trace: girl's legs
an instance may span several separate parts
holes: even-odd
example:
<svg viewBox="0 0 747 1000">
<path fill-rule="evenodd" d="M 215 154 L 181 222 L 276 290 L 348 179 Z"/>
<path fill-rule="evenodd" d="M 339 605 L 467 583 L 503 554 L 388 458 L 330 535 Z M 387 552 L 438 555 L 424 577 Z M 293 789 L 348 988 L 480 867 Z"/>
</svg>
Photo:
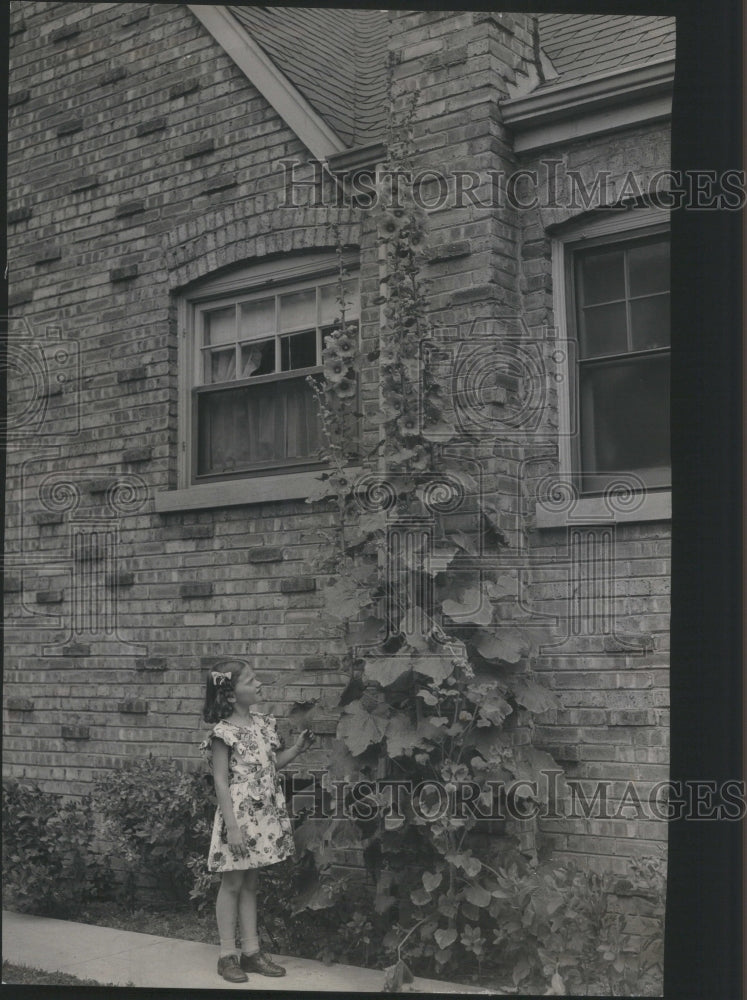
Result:
<svg viewBox="0 0 747 1000">
<path fill-rule="evenodd" d="M 257 928 L 257 870 L 251 869 L 244 872 L 238 902 L 238 916 L 241 935 L 242 953 L 249 956 L 259 952 L 259 942 Z"/>
<path fill-rule="evenodd" d="M 216 914 L 220 943 L 220 957 L 236 954 L 236 926 L 239 909 L 239 900 L 245 871 L 227 871 L 222 874 L 222 879 L 216 902 Z"/>
</svg>

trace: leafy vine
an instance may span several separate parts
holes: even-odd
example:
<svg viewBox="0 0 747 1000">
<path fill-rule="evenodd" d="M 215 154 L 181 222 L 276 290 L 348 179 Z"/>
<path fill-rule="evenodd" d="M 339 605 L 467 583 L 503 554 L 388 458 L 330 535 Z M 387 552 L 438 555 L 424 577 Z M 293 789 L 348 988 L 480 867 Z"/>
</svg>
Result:
<svg viewBox="0 0 747 1000">
<path fill-rule="evenodd" d="M 366 356 L 360 348 L 358 327 L 346 319 L 344 268 L 340 268 L 340 319 L 325 340 L 322 377 L 313 382 L 324 432 L 328 466 L 308 502 L 332 504 L 338 517 L 316 569 L 329 575 L 322 617 L 344 644 L 349 681 L 340 698 L 296 706 L 298 718 L 311 725 L 317 712 L 338 718 L 326 782 L 349 782 L 346 801 L 353 819 L 307 820 L 299 830 L 299 844 L 316 858 L 324 876 L 309 893 L 310 906 L 330 898 L 328 865 L 334 847 L 358 848 L 376 879 L 376 911 L 392 916 L 391 946 L 398 960 L 387 972 L 387 989 L 396 990 L 411 977 L 405 958 L 432 960 L 441 970 L 465 953 L 479 961 L 504 899 L 502 853 L 516 845 L 510 838 L 482 837 L 496 811 L 496 791 L 518 778 L 538 781 L 540 769 L 559 770 L 550 756 L 531 745 L 533 717 L 559 703 L 530 671 L 540 635 L 515 623 L 518 594 L 516 573 L 499 568 L 503 540 L 499 509 L 486 492 L 480 466 L 460 437 L 429 315 L 427 285 L 421 275 L 427 222 L 407 183 L 412 173 L 413 98 L 390 119 L 387 160 L 378 171 L 374 215 L 378 233 L 380 297 L 379 345 Z M 379 395 L 378 434 L 365 450 L 357 401 L 361 373 L 376 364 Z M 421 792 L 395 804 L 390 795 L 396 781 Z M 368 813 L 356 798 L 355 783 L 369 781 Z"/>
</svg>

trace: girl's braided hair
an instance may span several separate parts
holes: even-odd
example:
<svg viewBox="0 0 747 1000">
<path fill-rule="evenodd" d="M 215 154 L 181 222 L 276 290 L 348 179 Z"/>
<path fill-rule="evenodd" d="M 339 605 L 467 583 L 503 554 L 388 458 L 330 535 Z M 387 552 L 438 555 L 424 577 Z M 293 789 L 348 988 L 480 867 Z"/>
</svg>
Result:
<svg viewBox="0 0 747 1000">
<path fill-rule="evenodd" d="M 246 667 L 251 668 L 251 664 L 246 660 L 238 659 L 231 659 L 217 663 L 208 671 L 203 709 L 203 718 L 205 722 L 214 724 L 230 716 L 234 708 L 234 703 L 231 697 L 233 693 L 236 681 Z"/>
</svg>

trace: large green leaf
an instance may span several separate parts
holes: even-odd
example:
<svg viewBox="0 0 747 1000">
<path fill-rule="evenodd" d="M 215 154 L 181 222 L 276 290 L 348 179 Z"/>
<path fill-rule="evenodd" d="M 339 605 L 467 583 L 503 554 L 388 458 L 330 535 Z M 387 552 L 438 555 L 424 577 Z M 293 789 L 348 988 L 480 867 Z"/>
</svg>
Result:
<svg viewBox="0 0 747 1000">
<path fill-rule="evenodd" d="M 413 658 L 408 656 L 400 656 L 378 657 L 368 656 L 365 662 L 364 676 L 366 680 L 375 682 L 385 687 L 394 683 L 413 667 Z"/>
<path fill-rule="evenodd" d="M 542 713 L 551 709 L 563 707 L 562 703 L 554 692 L 542 684 L 529 678 L 521 677 L 512 679 L 512 692 L 517 702 L 534 713 Z"/>
<path fill-rule="evenodd" d="M 487 660 L 493 662 L 516 663 L 529 651 L 529 643 L 525 633 L 515 626 L 505 626 L 489 631 L 482 629 L 476 630 L 469 639 L 482 657 Z"/>
<path fill-rule="evenodd" d="M 336 896 L 330 888 L 319 883 L 298 896 L 296 898 L 292 905 L 292 911 L 294 915 L 299 913 L 305 909 L 316 910 L 325 909 L 333 906 L 336 902 Z"/>
<path fill-rule="evenodd" d="M 361 702 L 355 702 L 345 708 L 337 728 L 337 739 L 343 742 L 354 756 L 362 754 L 368 747 L 381 741 L 384 736 L 388 721 L 386 709 L 383 705 L 374 710 L 373 714 L 367 710 Z"/>
<path fill-rule="evenodd" d="M 425 675 L 429 677 L 437 683 L 440 683 L 450 676 L 454 669 L 453 657 L 449 655 L 428 654 L 418 656 L 413 658 L 412 665 L 414 669 L 417 673 Z"/>
<path fill-rule="evenodd" d="M 512 713 L 513 709 L 509 702 L 501 696 L 499 692 L 493 691 L 486 695 L 479 703 L 479 712 L 481 716 L 496 725 L 500 725 L 506 717 Z"/>
<path fill-rule="evenodd" d="M 461 624 L 469 622 L 480 625 L 488 625 L 492 621 L 493 611 L 491 604 L 485 598 L 479 587 L 472 587 L 467 589 L 456 599 L 448 599 L 443 601 L 442 607 L 443 613 Z"/>
<path fill-rule="evenodd" d="M 491 893 L 479 885 L 469 885 L 464 891 L 464 895 L 467 900 L 475 906 L 483 908 L 488 906 L 491 901 Z"/>
<path fill-rule="evenodd" d="M 448 927 L 450 928 L 437 930 L 434 935 L 436 941 L 442 951 L 446 949 L 457 940 L 457 930 L 453 927 Z"/>
<path fill-rule="evenodd" d="M 342 576 L 333 584 L 326 587 L 322 590 L 326 613 L 341 621 L 345 621 L 356 616 L 363 607 L 371 604 L 371 599 L 367 590 L 348 578 Z"/>
<path fill-rule="evenodd" d="M 348 635 L 351 645 L 374 646 L 383 640 L 386 635 L 387 620 L 379 618 L 374 615 L 367 615 L 360 621 L 353 621 L 348 623 Z"/>
<path fill-rule="evenodd" d="M 327 755 L 324 779 L 325 788 L 328 781 L 348 781 L 357 778 L 360 773 L 359 763 L 349 751 L 345 744 L 336 738 L 332 743 Z"/>
<path fill-rule="evenodd" d="M 507 596 L 518 597 L 518 578 L 514 575 L 502 574 L 494 581 L 485 581 L 484 586 L 484 590 L 490 598 L 496 600 Z"/>
<path fill-rule="evenodd" d="M 387 752 L 390 757 L 398 757 L 416 748 L 424 745 L 423 739 L 416 725 L 405 715 L 399 713 L 392 716 L 388 722 L 386 730 Z"/>
</svg>

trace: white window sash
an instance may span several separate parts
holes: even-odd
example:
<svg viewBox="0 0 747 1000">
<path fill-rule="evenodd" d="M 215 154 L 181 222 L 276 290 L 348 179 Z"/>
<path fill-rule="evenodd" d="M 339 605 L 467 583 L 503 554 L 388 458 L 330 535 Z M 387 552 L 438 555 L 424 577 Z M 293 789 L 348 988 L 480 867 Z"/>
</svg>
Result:
<svg viewBox="0 0 747 1000">
<path fill-rule="evenodd" d="M 669 212 L 654 208 L 641 208 L 617 212 L 613 211 L 596 218 L 569 223 L 551 239 L 553 303 L 556 330 L 559 346 L 566 345 L 568 349 L 560 350 L 557 370 L 558 444 L 558 475 L 561 480 L 575 482 L 581 470 L 579 449 L 581 429 L 578 425 L 578 351 L 571 328 L 569 311 L 571 307 L 570 284 L 572 280 L 569 264 L 573 252 L 593 243 L 622 243 L 628 239 L 669 232 Z M 667 519 L 671 518 L 671 490 L 648 490 L 644 502 L 628 517 L 621 513 L 616 519 L 636 521 Z M 577 523 L 586 516 L 590 522 L 613 519 L 607 514 L 603 499 L 594 497 L 581 497 L 574 510 L 573 521 Z M 549 514 L 538 504 L 536 510 L 538 527 L 557 527 L 567 524 L 569 519 L 566 514 Z"/>
<path fill-rule="evenodd" d="M 301 259 L 267 262 L 204 283 L 198 288 L 181 296 L 178 301 L 179 358 L 178 365 L 178 440 L 177 487 L 179 491 L 203 488 L 208 483 L 196 479 L 196 443 L 193 405 L 194 389 L 209 390 L 278 381 L 295 374 L 299 377 L 321 370 L 321 296 L 318 292 L 313 323 L 316 333 L 316 365 L 287 372 L 282 372 L 281 343 L 282 337 L 309 330 L 309 323 L 280 331 L 277 312 L 281 295 L 334 283 L 339 273 L 339 260 L 335 254 L 307 254 Z M 203 317 L 209 310 L 232 305 L 236 310 L 236 365 L 240 362 L 241 345 L 249 342 L 275 339 L 275 372 L 255 379 L 236 379 L 213 384 L 204 379 L 204 359 L 211 351 L 202 344 Z M 239 310 L 242 304 L 273 296 L 276 302 L 275 332 L 239 339 Z M 358 253 L 348 252 L 343 255 L 343 265 L 348 273 L 346 280 L 358 276 Z M 262 469 L 247 470 L 244 476 L 251 478 L 261 475 Z M 358 303 L 349 311 L 357 320 L 360 312 Z M 289 471 L 296 464 L 315 465 L 311 459 L 305 463 L 287 463 Z M 277 463 L 270 470 L 278 472 Z"/>
</svg>

